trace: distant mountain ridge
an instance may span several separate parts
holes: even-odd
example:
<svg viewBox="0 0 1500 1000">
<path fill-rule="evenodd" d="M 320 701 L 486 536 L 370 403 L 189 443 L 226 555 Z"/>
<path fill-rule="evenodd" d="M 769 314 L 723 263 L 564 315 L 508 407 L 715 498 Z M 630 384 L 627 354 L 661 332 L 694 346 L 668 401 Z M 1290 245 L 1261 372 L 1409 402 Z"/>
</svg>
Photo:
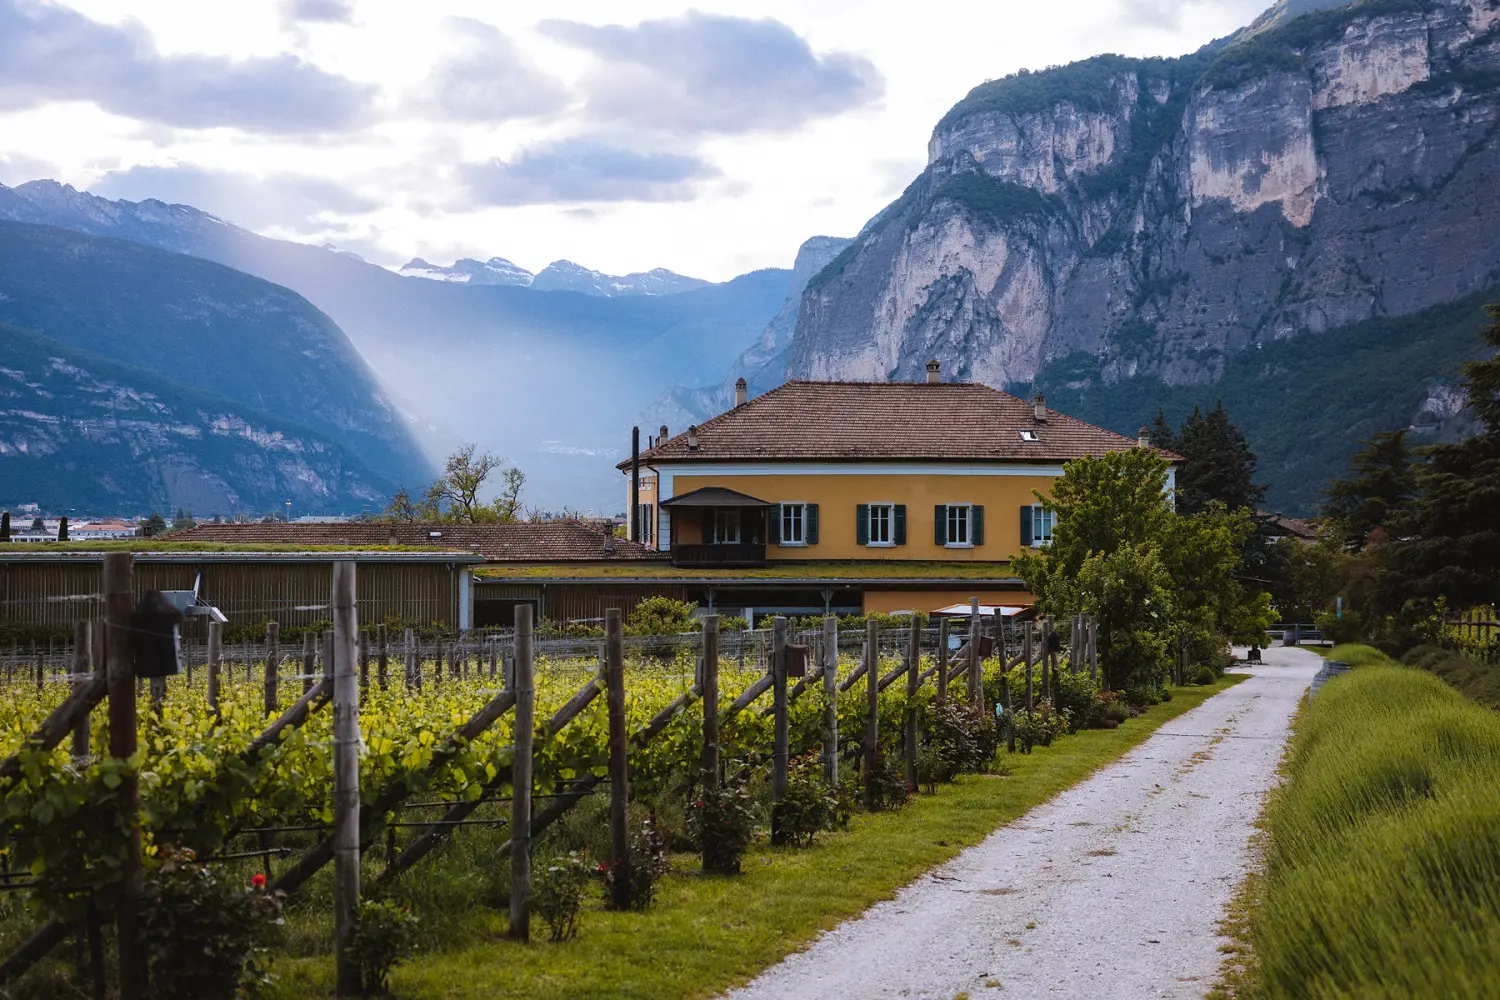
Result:
<svg viewBox="0 0 1500 1000">
<path fill-rule="evenodd" d="M 305 297 L 339 326 L 413 422 L 429 454 L 439 454 L 461 441 L 477 441 L 528 470 L 527 502 L 540 506 L 618 509 L 620 494 L 608 459 L 628 448 L 630 422 L 642 404 L 672 385 L 698 384 L 725 371 L 783 305 L 791 275 L 787 269 L 767 269 L 669 294 L 601 294 L 564 290 L 409 278 L 334 249 L 261 237 L 189 206 L 106 200 L 50 180 L 0 188 L 0 217 L 123 239 L 211 260 L 292 290 Z M 587 284 L 594 273 L 579 267 Z"/>
<path fill-rule="evenodd" d="M 504 258 L 493 257 L 483 262 L 463 257 L 450 266 L 435 265 L 419 257 L 404 264 L 398 272 L 404 276 L 459 283 L 528 287 L 538 291 L 569 291 L 604 297 L 631 295 L 669 295 L 704 287 L 713 284 L 705 280 L 684 276 L 663 268 L 617 276 L 590 269 L 566 260 L 555 261 L 536 275 Z"/>
</svg>

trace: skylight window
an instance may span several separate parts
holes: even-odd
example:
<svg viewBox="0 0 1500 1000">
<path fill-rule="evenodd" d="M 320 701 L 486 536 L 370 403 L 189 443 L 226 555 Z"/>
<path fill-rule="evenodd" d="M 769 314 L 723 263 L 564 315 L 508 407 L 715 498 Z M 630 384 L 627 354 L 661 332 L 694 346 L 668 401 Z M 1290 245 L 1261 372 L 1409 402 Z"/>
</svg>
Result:
<svg viewBox="0 0 1500 1000">
<path fill-rule="evenodd" d="M 1021 429 L 1019 433 L 1021 440 L 1025 442 L 1039 442 L 1039 436 L 1037 432 L 1033 430 Z"/>
</svg>

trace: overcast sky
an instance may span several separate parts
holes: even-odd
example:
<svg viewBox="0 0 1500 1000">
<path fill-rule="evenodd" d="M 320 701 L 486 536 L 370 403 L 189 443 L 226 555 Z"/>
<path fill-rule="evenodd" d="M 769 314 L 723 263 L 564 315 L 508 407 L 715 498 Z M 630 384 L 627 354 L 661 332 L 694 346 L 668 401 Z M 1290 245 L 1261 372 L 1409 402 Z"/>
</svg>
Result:
<svg viewBox="0 0 1500 1000">
<path fill-rule="evenodd" d="M 789 266 L 798 243 L 814 234 L 851 235 L 922 170 L 929 131 L 948 107 L 983 80 L 1112 51 L 1135 55 L 1180 55 L 1251 20 L 1270 0 L 755 0 L 682 4 L 668 0 L 567 0 L 533 5 L 455 0 L 70 0 L 69 4 L 0 0 L 0 184 L 50 176 L 106 196 L 187 202 L 268 235 L 339 245 L 384 264 L 501 255 L 534 271 L 561 257 L 616 274 L 659 266 L 716 280 L 764 266 Z"/>
</svg>

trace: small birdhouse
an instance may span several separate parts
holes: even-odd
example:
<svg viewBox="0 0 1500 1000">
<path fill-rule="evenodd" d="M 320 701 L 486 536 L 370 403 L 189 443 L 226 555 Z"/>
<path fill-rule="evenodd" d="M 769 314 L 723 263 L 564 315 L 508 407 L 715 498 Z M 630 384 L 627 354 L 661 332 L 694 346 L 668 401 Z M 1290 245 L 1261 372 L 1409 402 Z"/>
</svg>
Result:
<svg viewBox="0 0 1500 1000">
<path fill-rule="evenodd" d="M 138 677 L 151 678 L 174 676 L 180 673 L 180 631 L 183 615 L 161 591 L 150 591 L 144 596 L 131 616 L 131 630 L 134 674 Z"/>
<path fill-rule="evenodd" d="M 807 675 L 808 645 L 787 644 L 785 648 L 786 672 L 787 677 L 803 678 Z"/>
</svg>

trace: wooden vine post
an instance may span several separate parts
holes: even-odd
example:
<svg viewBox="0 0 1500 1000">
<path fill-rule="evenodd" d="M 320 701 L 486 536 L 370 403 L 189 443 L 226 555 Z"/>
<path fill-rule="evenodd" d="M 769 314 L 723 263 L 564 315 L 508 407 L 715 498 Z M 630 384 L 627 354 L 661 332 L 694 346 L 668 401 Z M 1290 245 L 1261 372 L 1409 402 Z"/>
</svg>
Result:
<svg viewBox="0 0 1500 1000">
<path fill-rule="evenodd" d="M 358 917 L 360 889 L 359 688 L 356 667 L 358 632 L 356 601 L 356 564 L 350 560 L 334 563 L 331 605 L 335 624 L 325 647 L 332 652 L 331 664 L 324 665 L 333 675 L 334 767 L 334 910 L 337 995 L 358 996 L 362 990 L 359 964 L 352 950 Z"/>
<path fill-rule="evenodd" d="M 303 637 L 302 672 L 303 678 L 303 694 L 309 691 L 314 683 L 313 679 L 316 671 L 315 635 L 310 631 L 305 631 Z"/>
<path fill-rule="evenodd" d="M 605 611 L 606 639 L 606 690 L 609 746 L 611 863 L 613 876 L 610 905 L 612 909 L 624 910 L 630 907 L 630 874 L 631 864 L 627 809 L 629 796 L 628 755 L 629 735 L 626 726 L 622 618 L 620 608 Z"/>
<path fill-rule="evenodd" d="M 906 659 L 906 700 L 904 718 L 905 775 L 908 787 L 916 789 L 918 780 L 917 760 L 918 756 L 918 717 L 916 701 L 920 676 L 920 652 L 921 630 L 920 623 L 914 614 L 911 620 Z"/>
<path fill-rule="evenodd" d="M 939 621 L 936 657 L 937 661 L 937 681 L 936 704 L 945 706 L 948 696 L 949 666 L 948 660 L 949 654 L 948 644 L 949 640 L 949 619 L 945 616 Z"/>
<path fill-rule="evenodd" d="M 377 682 L 382 691 L 387 690 L 389 686 L 389 649 L 387 631 L 384 622 L 376 625 L 377 671 Z"/>
<path fill-rule="evenodd" d="M 824 617 L 822 635 L 823 675 L 822 680 L 825 699 L 823 761 L 825 782 L 836 789 L 839 782 L 838 758 L 839 744 L 837 702 L 838 690 L 838 622 L 835 616 L 829 615 Z"/>
<path fill-rule="evenodd" d="M 511 829 L 510 937 L 525 942 L 530 940 L 532 820 L 531 807 L 534 722 L 533 639 L 532 606 L 522 603 L 515 610 L 515 622 L 513 690 L 515 695 L 512 778 Z"/>
<path fill-rule="evenodd" d="M 1052 665 L 1054 657 L 1052 647 L 1053 627 L 1050 617 L 1044 617 L 1041 622 L 1041 685 L 1043 698 L 1050 699 L 1053 695 Z"/>
<path fill-rule="evenodd" d="M 85 686 L 94 667 L 91 655 L 91 623 L 85 620 L 75 623 L 74 632 L 73 655 L 71 667 L 71 686 L 75 693 Z M 85 759 L 90 754 L 90 731 L 88 715 L 85 715 L 73 726 L 71 752 L 75 759 Z"/>
<path fill-rule="evenodd" d="M 221 686 L 222 623 L 214 621 L 208 624 L 207 656 L 207 672 L 208 698 L 210 710 L 217 719 L 220 714 Z"/>
<path fill-rule="evenodd" d="M 983 701 L 981 663 L 981 622 L 979 614 L 979 601 L 976 597 L 970 599 L 969 636 L 967 671 L 968 699 L 971 708 L 983 710 Z"/>
<path fill-rule="evenodd" d="M 263 674 L 264 698 L 263 707 L 265 715 L 273 717 L 279 714 L 279 670 L 280 660 L 279 637 L 279 622 L 268 621 L 265 630 L 267 647 Z"/>
<path fill-rule="evenodd" d="M 711 613 L 702 620 L 702 660 L 701 683 L 703 694 L 703 745 L 699 779 L 705 792 L 712 792 L 718 789 L 720 760 L 719 733 L 719 616 Z"/>
<path fill-rule="evenodd" d="M 773 677 L 773 711 L 774 717 L 771 834 L 772 845 L 781 846 L 787 842 L 782 805 L 786 795 L 789 775 L 789 738 L 787 664 L 787 618 L 779 615 L 773 618 L 771 661 Z"/>
<path fill-rule="evenodd" d="M 1098 665 L 1098 618 L 1090 615 L 1087 620 L 1087 627 L 1088 637 L 1087 641 L 1090 671 L 1091 679 L 1097 684 L 1100 680 Z"/>
<path fill-rule="evenodd" d="M 1034 706 L 1033 689 L 1034 630 L 1031 624 L 1027 622 L 1023 635 L 1023 658 L 1026 666 L 1025 675 L 1026 684 L 1025 697 L 1025 706 L 1028 716 L 1032 714 Z"/>
<path fill-rule="evenodd" d="M 408 628 L 404 630 L 403 637 L 405 679 L 408 689 L 421 690 L 420 665 L 415 647 L 414 629 Z"/>
<path fill-rule="evenodd" d="M 109 552 L 103 556 L 103 579 L 108 689 L 109 755 L 119 760 L 129 760 L 137 751 L 137 727 L 134 673 L 130 622 L 134 601 L 133 556 L 129 552 Z M 141 899 L 144 887 L 142 845 L 139 811 L 139 780 L 134 770 L 123 773 L 116 794 L 126 835 L 120 894 L 116 914 L 120 983 L 119 1000 L 145 1000 L 148 995 L 148 958 L 139 937 Z"/>
<path fill-rule="evenodd" d="M 878 625 L 873 621 L 866 621 L 865 661 L 865 677 L 867 684 L 867 713 L 864 752 L 865 799 L 867 808 L 874 809 L 876 801 L 875 771 L 878 764 L 879 751 L 878 740 L 879 726 L 878 707 L 879 684 L 878 653 Z"/>
</svg>

